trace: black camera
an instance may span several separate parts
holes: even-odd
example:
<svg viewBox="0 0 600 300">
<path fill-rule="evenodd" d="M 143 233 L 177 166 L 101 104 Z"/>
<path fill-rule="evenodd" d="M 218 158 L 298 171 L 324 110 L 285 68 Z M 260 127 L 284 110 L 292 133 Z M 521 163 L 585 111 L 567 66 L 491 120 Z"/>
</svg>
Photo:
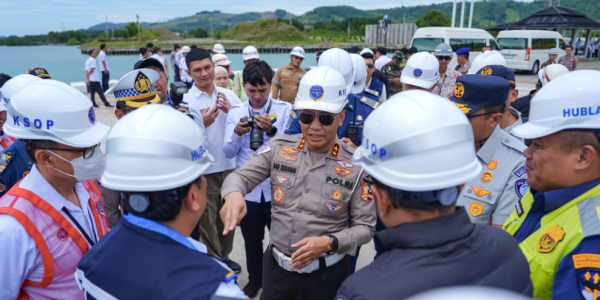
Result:
<svg viewBox="0 0 600 300">
<path fill-rule="evenodd" d="M 173 108 L 177 109 L 181 107 L 180 103 L 182 102 L 183 98 L 184 95 L 188 93 L 189 89 L 186 83 L 182 82 L 174 82 L 170 84 L 170 87 L 169 96 L 173 104 Z"/>
<path fill-rule="evenodd" d="M 264 139 L 263 132 L 264 132 L 258 125 L 255 121 L 255 116 L 260 116 L 260 112 L 254 112 L 253 116 L 241 118 L 239 122 L 246 122 L 248 123 L 246 127 L 250 125 L 251 129 L 250 135 L 251 133 L 250 142 L 250 148 L 253 150 L 257 150 L 260 146 L 264 144 Z"/>
</svg>

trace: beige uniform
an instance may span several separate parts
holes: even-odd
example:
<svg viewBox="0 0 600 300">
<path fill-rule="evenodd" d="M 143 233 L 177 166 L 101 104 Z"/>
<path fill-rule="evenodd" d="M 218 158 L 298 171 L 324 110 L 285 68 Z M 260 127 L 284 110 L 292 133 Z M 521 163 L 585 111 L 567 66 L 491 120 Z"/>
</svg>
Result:
<svg viewBox="0 0 600 300">
<path fill-rule="evenodd" d="M 272 97 L 289 103 L 294 104 L 295 100 L 298 90 L 298 86 L 301 79 L 307 71 L 303 68 L 299 68 L 294 71 L 291 64 L 286 66 L 279 68 L 274 76 L 272 84 Z"/>
<path fill-rule="evenodd" d="M 266 179 L 270 178 L 272 194 L 272 210 L 270 235 L 271 243 L 283 253 L 289 256 L 298 249 L 290 246 L 306 237 L 314 237 L 333 235 L 339 240 L 338 253 L 354 255 L 357 247 L 370 241 L 375 231 L 376 213 L 373 196 L 369 194 L 366 184 L 361 184 L 362 169 L 351 163 L 354 149 L 341 142 L 338 138 L 327 153 L 313 165 L 309 151 L 301 134 L 277 136 L 257 150 L 244 165 L 226 178 L 221 191 L 223 196 L 235 191 L 247 194 Z M 352 226 L 348 227 L 348 217 L 352 218 Z"/>
</svg>

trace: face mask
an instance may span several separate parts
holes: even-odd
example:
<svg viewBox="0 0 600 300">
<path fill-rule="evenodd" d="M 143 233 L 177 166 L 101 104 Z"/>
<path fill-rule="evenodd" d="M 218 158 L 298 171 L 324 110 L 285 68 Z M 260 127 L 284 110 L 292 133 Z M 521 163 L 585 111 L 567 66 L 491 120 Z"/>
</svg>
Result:
<svg viewBox="0 0 600 300">
<path fill-rule="evenodd" d="M 69 174 L 58 169 L 54 167 L 54 169 L 63 174 L 73 177 L 80 182 L 89 180 L 93 180 L 97 179 L 101 177 L 105 168 L 105 157 L 103 152 L 99 149 L 100 148 L 96 149 L 91 157 L 85 160 L 82 156 L 74 159 L 70 161 L 58 155 L 50 150 L 46 150 L 63 160 L 70 163 L 72 166 L 75 174 Z"/>
</svg>

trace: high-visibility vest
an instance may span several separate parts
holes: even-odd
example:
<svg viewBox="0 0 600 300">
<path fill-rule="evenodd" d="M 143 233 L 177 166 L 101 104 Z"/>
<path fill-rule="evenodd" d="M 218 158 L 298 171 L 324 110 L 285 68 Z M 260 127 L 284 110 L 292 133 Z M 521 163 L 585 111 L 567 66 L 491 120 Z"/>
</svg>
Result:
<svg viewBox="0 0 600 300">
<path fill-rule="evenodd" d="M 34 193 L 28 190 L 19 187 L 19 182 L 12 187 L 0 200 L 0 213 L 8 214 L 15 218 L 26 230 L 35 242 L 43 261 L 44 271 L 42 281 L 36 282 L 26 279 L 23 284 L 18 300 L 29 299 L 84 299 L 84 294 L 79 288 L 74 277 L 78 263 L 84 254 L 89 251 L 89 244 L 78 230 L 58 211 L 54 207 Z M 92 181 L 80 182 L 90 195 L 89 203 L 95 220 L 98 237 L 101 238 L 108 233 L 109 229 L 104 206 L 100 193 Z"/>
<path fill-rule="evenodd" d="M 530 265 L 531 277 L 534 287 L 534 299 L 552 299 L 553 286 L 555 274 L 562 259 L 578 246 L 585 237 L 600 234 L 600 218 L 598 212 L 600 208 L 600 184 L 580 196 L 572 200 L 555 210 L 542 217 L 540 228 L 525 239 L 519 245 Z M 514 236 L 528 215 L 534 202 L 533 196 L 529 189 L 522 199 L 516 204 L 516 208 L 508 218 L 502 229 Z"/>
</svg>

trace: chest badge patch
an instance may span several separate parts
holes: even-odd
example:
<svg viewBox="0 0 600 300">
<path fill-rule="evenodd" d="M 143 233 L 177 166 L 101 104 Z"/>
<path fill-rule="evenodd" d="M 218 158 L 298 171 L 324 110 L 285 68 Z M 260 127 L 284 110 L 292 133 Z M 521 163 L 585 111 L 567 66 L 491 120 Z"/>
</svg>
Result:
<svg viewBox="0 0 600 300">
<path fill-rule="evenodd" d="M 333 166 L 337 173 L 340 177 L 344 177 L 354 172 L 338 167 L 334 166 Z"/>
<path fill-rule="evenodd" d="M 560 241 L 564 238 L 565 233 L 563 229 L 558 225 L 554 225 L 547 230 L 538 240 L 538 251 L 542 253 L 548 253 L 552 251 Z"/>
<path fill-rule="evenodd" d="M 291 154 L 295 154 L 301 152 L 292 148 L 282 147 L 281 148 L 281 149 L 291 155 Z"/>
<path fill-rule="evenodd" d="M 489 170 L 493 170 L 497 168 L 498 163 L 499 162 L 495 161 L 492 160 L 487 166 Z"/>
<path fill-rule="evenodd" d="M 487 183 L 492 181 L 493 177 L 493 176 L 490 172 L 486 172 L 482 174 L 481 177 L 482 182 Z"/>
<path fill-rule="evenodd" d="M 344 160 L 337 160 L 336 162 L 343 168 L 349 168 L 354 167 L 354 165 L 349 163 L 348 161 Z"/>
<path fill-rule="evenodd" d="M 529 186 L 526 179 L 518 179 L 515 183 L 515 190 L 518 196 L 521 198 L 523 197 L 529 188 Z"/>
<path fill-rule="evenodd" d="M 325 203 L 326 207 L 330 210 L 329 211 L 333 213 L 337 211 L 343 207 L 341 205 L 337 205 L 329 203 Z"/>
<path fill-rule="evenodd" d="M 470 205 L 469 210 L 470 214 L 474 217 L 476 217 L 482 214 L 483 210 L 483 205 L 477 202 L 472 202 Z"/>
<path fill-rule="evenodd" d="M 298 159 L 288 154 L 286 154 L 278 153 L 278 157 L 279 156 L 282 158 L 286 161 L 297 161 Z"/>
<path fill-rule="evenodd" d="M 337 190 L 333 193 L 333 197 L 335 200 L 339 200 L 340 199 L 342 195 L 340 191 L 338 190 Z"/>
<path fill-rule="evenodd" d="M 477 197 L 482 197 L 486 195 L 491 194 L 491 192 L 486 190 L 485 189 L 472 186 L 471 188 L 472 188 L 474 192 Z"/>
<path fill-rule="evenodd" d="M 281 175 L 276 175 L 276 181 L 281 184 L 284 184 L 290 179 L 286 177 Z"/>
<path fill-rule="evenodd" d="M 267 142 L 258 148 L 255 153 L 260 155 L 271 151 L 270 142 Z"/>
<path fill-rule="evenodd" d="M 284 195 L 284 194 L 281 188 L 279 187 L 277 187 L 273 189 L 273 198 L 277 203 L 281 203 L 283 201 Z"/>
<path fill-rule="evenodd" d="M 59 228 L 56 233 L 56 237 L 61 241 L 66 241 L 68 238 L 68 233 L 63 228 Z"/>
<path fill-rule="evenodd" d="M 96 204 L 96 207 L 98 211 L 101 215 L 105 216 L 105 212 L 103 203 L 100 201 L 99 200 Z"/>
</svg>

